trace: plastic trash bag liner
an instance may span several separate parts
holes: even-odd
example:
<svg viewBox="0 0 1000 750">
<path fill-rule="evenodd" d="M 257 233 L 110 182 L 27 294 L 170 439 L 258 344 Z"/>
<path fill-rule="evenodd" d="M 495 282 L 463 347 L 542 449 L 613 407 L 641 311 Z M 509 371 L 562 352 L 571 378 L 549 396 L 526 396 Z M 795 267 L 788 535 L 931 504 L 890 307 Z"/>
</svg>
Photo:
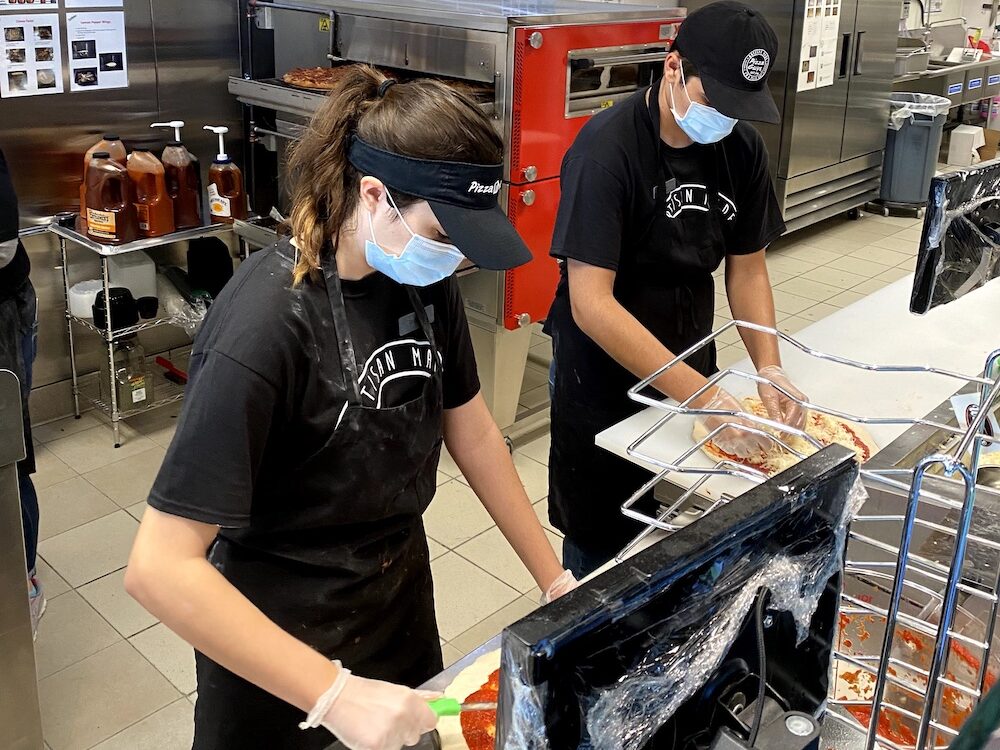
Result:
<svg viewBox="0 0 1000 750">
<path fill-rule="evenodd" d="M 978 288 L 1000 275 L 1000 161 L 992 161 L 981 165 L 936 177 L 932 180 L 929 203 L 926 211 L 910 305 L 911 312 L 922 314 L 937 306 L 953 301 Z"/>
<path fill-rule="evenodd" d="M 916 117 L 920 117 L 932 119 L 948 113 L 951 103 L 949 99 L 931 94 L 907 92 L 899 92 L 891 94 L 890 116 L 888 126 L 890 130 L 899 131 L 907 123 L 913 121 Z"/>
<path fill-rule="evenodd" d="M 848 524 L 866 497 L 852 452 L 832 445 L 503 631 L 496 747 L 506 750 L 627 750 L 652 749 L 689 750 L 708 747 L 721 726 L 734 727 L 733 705 L 740 688 L 755 698 L 758 666 L 757 631 L 753 608 L 760 590 L 770 591 L 764 631 L 768 693 L 779 696 L 786 710 L 802 711 L 819 718 L 825 708 Z"/>
</svg>

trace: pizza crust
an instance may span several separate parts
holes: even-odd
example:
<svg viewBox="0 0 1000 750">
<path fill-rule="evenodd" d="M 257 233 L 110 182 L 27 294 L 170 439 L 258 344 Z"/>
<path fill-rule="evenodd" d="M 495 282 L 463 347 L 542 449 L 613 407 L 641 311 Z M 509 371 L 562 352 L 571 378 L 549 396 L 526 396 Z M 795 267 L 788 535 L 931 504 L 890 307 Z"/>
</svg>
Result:
<svg viewBox="0 0 1000 750">
<path fill-rule="evenodd" d="M 482 655 L 471 665 L 463 670 L 445 690 L 445 696 L 464 702 L 468 696 L 478 691 L 489 679 L 491 674 L 500 668 L 500 649 Z M 469 750 L 462 731 L 460 717 L 442 717 L 437 724 L 443 750 Z"/>
<path fill-rule="evenodd" d="M 861 425 L 817 412 L 808 412 L 806 422 L 806 432 L 825 445 L 838 443 L 856 451 L 861 464 L 867 462 L 880 449 L 869 432 Z M 773 476 L 797 464 L 801 459 L 775 444 L 767 453 L 752 459 L 739 459 L 725 453 L 709 441 L 702 446 L 703 452 L 716 463 L 722 460 L 728 459 L 761 471 L 769 476 Z M 779 433 L 764 426 L 760 428 L 779 436 L 789 447 L 807 457 L 818 451 L 813 444 L 801 437 Z M 748 397 L 742 401 L 744 411 L 763 417 L 767 416 L 766 408 L 760 398 Z M 708 435 L 708 429 L 697 419 L 693 431 L 693 440 L 699 444 Z M 863 443 L 863 447 L 855 446 L 849 433 L 853 433 Z"/>
</svg>

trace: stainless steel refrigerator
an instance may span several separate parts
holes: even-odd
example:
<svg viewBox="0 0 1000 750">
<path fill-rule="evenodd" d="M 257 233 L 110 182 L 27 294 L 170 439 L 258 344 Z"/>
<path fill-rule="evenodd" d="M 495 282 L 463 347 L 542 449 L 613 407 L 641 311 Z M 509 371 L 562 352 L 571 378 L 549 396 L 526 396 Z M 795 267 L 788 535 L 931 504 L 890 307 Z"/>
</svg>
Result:
<svg viewBox="0 0 1000 750">
<path fill-rule="evenodd" d="M 783 117 L 779 126 L 759 125 L 768 147 L 775 186 L 790 231 L 858 207 L 878 197 L 895 60 L 900 8 L 900 0 L 836 0 L 835 4 L 821 0 L 745 0 L 763 13 L 778 34 L 780 49 L 769 83 Z M 808 41 L 810 11 L 824 13 L 831 7 L 836 7 L 835 30 L 825 41 L 830 57 L 832 82 L 813 88 L 804 88 L 800 76 L 816 50 Z M 708 4 L 708 0 L 686 0 L 682 4 L 691 11 Z"/>
</svg>

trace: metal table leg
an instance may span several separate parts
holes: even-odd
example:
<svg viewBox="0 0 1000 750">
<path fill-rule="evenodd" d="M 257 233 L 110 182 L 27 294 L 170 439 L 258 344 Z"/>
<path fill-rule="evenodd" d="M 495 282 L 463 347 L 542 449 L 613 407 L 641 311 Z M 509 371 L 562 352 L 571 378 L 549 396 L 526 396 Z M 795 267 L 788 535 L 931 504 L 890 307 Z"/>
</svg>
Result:
<svg viewBox="0 0 1000 750">
<path fill-rule="evenodd" d="M 71 369 L 72 389 L 74 408 L 74 415 L 76 419 L 80 419 L 79 389 L 72 318 L 70 313 L 69 294 L 70 287 L 65 239 L 60 237 L 59 242 L 64 288 L 64 298 L 66 313 L 66 320 Z"/>
<path fill-rule="evenodd" d="M 120 415 L 116 385 L 114 358 L 114 332 L 112 324 L 109 265 L 107 257 L 102 255 L 101 260 L 106 312 L 105 330 L 104 335 L 108 353 L 110 409 L 115 448 L 121 447 L 120 427 L 121 415 Z"/>
</svg>

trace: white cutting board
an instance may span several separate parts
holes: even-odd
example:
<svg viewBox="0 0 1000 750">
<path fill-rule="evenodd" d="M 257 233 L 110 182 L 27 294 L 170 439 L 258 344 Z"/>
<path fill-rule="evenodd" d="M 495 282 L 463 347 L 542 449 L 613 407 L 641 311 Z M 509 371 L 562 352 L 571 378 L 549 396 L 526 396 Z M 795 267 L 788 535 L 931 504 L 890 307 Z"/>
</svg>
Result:
<svg viewBox="0 0 1000 750">
<path fill-rule="evenodd" d="M 1000 346 L 1000 280 L 996 280 L 950 304 L 935 309 L 923 317 L 911 314 L 908 309 L 913 280 L 911 275 L 810 326 L 793 336 L 804 344 L 823 352 L 873 364 L 925 365 L 972 375 L 982 372 L 987 355 Z M 874 373 L 816 359 L 782 342 L 783 365 L 795 384 L 809 395 L 812 402 L 865 417 L 923 417 L 963 385 L 951 378 L 921 374 Z M 659 468 L 627 456 L 625 449 L 666 413 L 651 407 L 595 436 L 597 445 L 655 472 Z M 642 445 L 641 451 L 671 463 L 692 447 L 693 417 L 678 416 Z M 698 493 L 715 500 L 723 493 L 736 496 L 753 486 L 746 480 L 724 476 L 711 478 Z M 867 426 L 879 446 L 887 446 L 909 427 L 905 425 Z M 720 384 L 738 397 L 756 394 L 756 385 L 742 378 L 728 375 Z M 702 475 L 673 473 L 667 478 L 682 487 L 689 487 Z M 708 467 L 713 465 L 699 450 L 685 465 Z M 747 359 L 730 368 L 745 371 L 753 367 Z M 623 488 L 622 502 L 636 488 Z"/>
</svg>

